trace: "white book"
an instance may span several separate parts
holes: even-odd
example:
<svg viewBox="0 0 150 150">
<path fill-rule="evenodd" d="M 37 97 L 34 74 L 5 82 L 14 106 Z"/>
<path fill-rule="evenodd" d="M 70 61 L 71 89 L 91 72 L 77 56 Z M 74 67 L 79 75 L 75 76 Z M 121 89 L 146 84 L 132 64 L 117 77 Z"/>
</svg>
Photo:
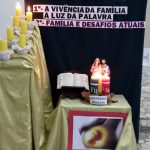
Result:
<svg viewBox="0 0 150 150">
<path fill-rule="evenodd" d="M 87 90 L 89 90 L 88 76 L 86 74 L 72 73 L 60 73 L 57 77 L 57 89 L 61 89 L 63 87 L 82 87 L 86 89 Z"/>
</svg>

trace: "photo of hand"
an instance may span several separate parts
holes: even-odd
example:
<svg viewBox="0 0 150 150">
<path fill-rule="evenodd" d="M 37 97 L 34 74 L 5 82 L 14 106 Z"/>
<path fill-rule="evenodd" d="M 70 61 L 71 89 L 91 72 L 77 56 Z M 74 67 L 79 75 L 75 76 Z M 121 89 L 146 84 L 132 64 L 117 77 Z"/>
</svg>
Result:
<svg viewBox="0 0 150 150">
<path fill-rule="evenodd" d="M 117 139 L 116 131 L 118 126 L 121 121 L 120 119 L 109 119 L 99 118 L 94 121 L 86 126 L 83 126 L 80 131 L 80 133 L 82 136 L 82 141 L 85 147 L 90 148 L 98 148 L 111 149 L 115 149 L 115 147 L 117 143 L 118 137 Z"/>
<path fill-rule="evenodd" d="M 123 126 L 123 119 L 118 117 L 98 117 L 92 116 L 88 117 L 82 116 L 75 116 L 74 118 L 73 143 L 73 149 L 77 149 L 75 150 L 81 149 L 85 150 L 91 148 L 92 150 L 95 149 L 111 149 L 111 150 L 115 149 L 116 146 L 119 138 L 120 137 Z"/>
</svg>

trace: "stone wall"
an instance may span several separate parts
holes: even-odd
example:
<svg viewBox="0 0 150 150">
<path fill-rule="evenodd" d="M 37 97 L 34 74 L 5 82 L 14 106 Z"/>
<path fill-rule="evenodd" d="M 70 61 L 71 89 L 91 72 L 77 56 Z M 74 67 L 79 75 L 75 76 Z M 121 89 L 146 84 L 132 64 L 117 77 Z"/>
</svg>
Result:
<svg viewBox="0 0 150 150">
<path fill-rule="evenodd" d="M 139 150 L 149 150 L 150 148 L 150 67 L 143 67 L 142 77 L 142 81 L 141 96 L 141 100 L 140 117 L 140 127 L 139 144 Z"/>
<path fill-rule="evenodd" d="M 140 116 L 141 120 L 140 125 L 144 127 L 144 126 L 149 127 L 150 127 L 150 67 L 143 67 L 142 77 L 142 81 L 141 96 L 141 105 Z"/>
</svg>

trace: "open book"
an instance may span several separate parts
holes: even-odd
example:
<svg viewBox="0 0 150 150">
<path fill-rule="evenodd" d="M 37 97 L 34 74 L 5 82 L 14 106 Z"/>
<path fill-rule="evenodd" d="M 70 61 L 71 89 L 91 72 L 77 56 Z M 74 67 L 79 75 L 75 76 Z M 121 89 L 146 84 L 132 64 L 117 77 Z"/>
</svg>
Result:
<svg viewBox="0 0 150 150">
<path fill-rule="evenodd" d="M 60 73 L 57 77 L 57 89 L 61 89 L 63 87 L 72 87 L 76 88 L 77 87 L 82 88 L 86 88 L 84 89 L 89 90 L 88 76 L 86 74 L 72 73 L 68 72 L 70 73 Z"/>
</svg>

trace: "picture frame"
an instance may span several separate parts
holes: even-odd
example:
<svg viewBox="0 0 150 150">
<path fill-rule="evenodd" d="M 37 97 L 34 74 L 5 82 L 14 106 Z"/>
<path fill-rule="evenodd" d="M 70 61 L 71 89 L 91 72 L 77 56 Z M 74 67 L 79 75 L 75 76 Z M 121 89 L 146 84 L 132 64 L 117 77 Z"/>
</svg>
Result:
<svg viewBox="0 0 150 150">
<path fill-rule="evenodd" d="M 96 149 L 103 150 L 111 150 L 115 149 L 122 131 L 124 124 L 128 114 L 123 112 L 99 112 L 74 110 L 70 110 L 69 112 L 68 129 L 68 150 L 98 150 Z"/>
</svg>

